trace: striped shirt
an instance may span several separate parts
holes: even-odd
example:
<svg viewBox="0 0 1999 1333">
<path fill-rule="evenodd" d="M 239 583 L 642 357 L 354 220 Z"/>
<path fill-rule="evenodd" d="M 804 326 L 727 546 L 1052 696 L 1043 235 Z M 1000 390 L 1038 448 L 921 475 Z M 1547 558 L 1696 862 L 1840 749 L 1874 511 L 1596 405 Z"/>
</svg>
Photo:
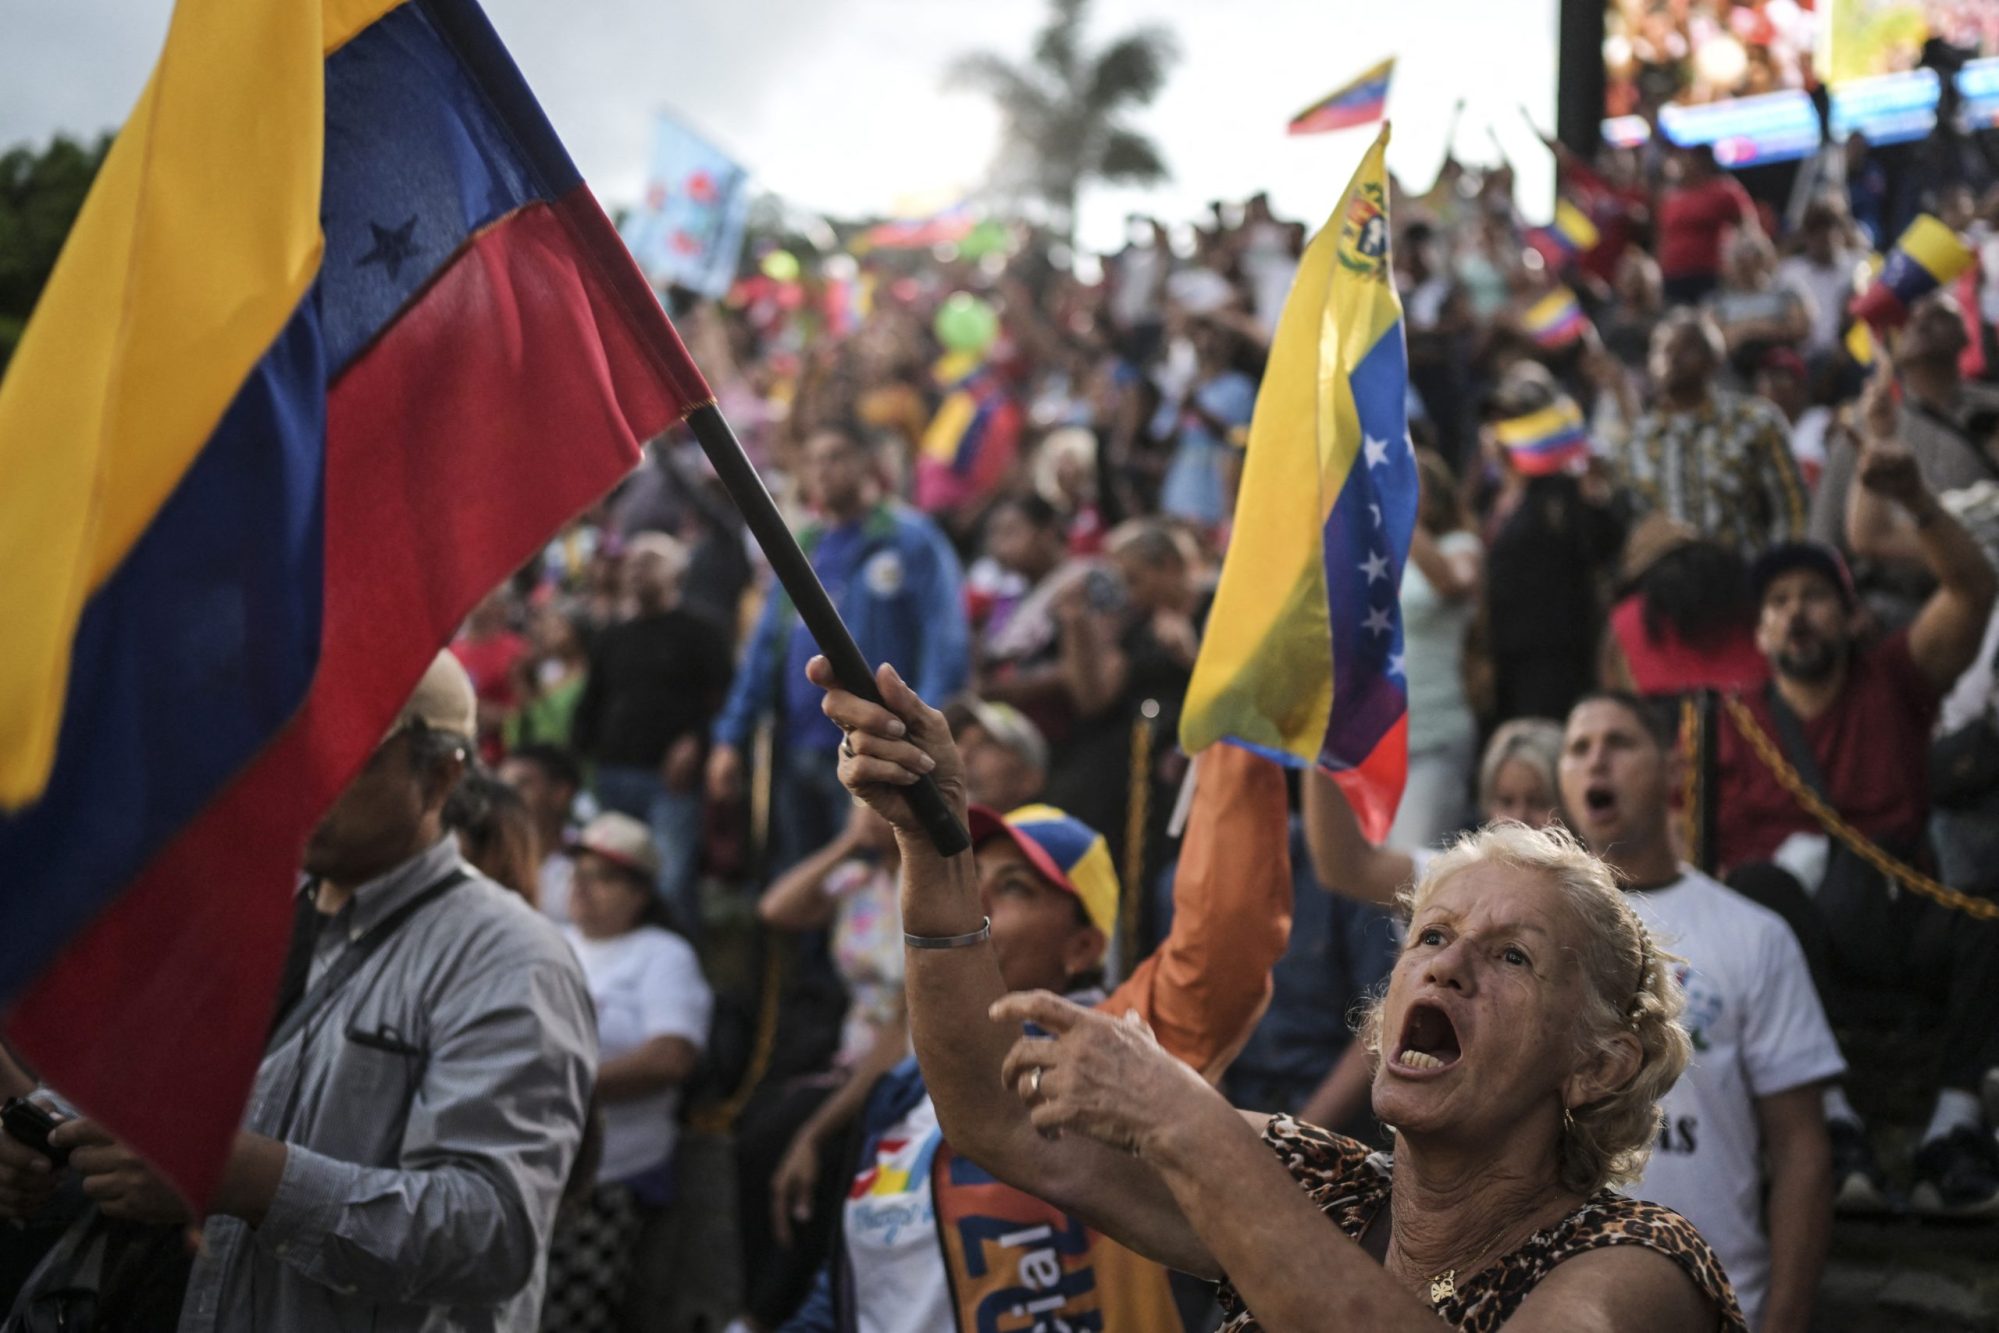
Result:
<svg viewBox="0 0 1999 1333">
<path fill-rule="evenodd" d="M 1790 431 L 1778 408 L 1762 398 L 1717 389 L 1697 408 L 1687 411 L 1655 410 L 1642 415 L 1612 459 L 1621 483 L 1631 495 L 1638 513 L 1663 511 L 1704 536 L 1735 547 L 1750 560 L 1773 543 L 1805 537 L 1809 497 L 1789 445 Z"/>
</svg>

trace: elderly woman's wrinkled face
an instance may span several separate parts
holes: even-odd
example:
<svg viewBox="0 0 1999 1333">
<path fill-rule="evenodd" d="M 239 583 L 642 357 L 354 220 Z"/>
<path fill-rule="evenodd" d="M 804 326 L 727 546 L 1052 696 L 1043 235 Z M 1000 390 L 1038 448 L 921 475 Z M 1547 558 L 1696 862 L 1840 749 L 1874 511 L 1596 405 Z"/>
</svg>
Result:
<svg viewBox="0 0 1999 1333">
<path fill-rule="evenodd" d="M 1412 1135 L 1505 1135 L 1536 1115 L 1559 1121 L 1558 1091 L 1578 1066 L 1575 1025 L 1585 983 L 1572 935 L 1580 927 L 1545 874 L 1488 861 L 1465 868 L 1431 892 L 1410 922 L 1404 949 L 1392 971 L 1381 1017 L 1380 1055 L 1373 1086 L 1373 1110 L 1383 1120 Z"/>
</svg>

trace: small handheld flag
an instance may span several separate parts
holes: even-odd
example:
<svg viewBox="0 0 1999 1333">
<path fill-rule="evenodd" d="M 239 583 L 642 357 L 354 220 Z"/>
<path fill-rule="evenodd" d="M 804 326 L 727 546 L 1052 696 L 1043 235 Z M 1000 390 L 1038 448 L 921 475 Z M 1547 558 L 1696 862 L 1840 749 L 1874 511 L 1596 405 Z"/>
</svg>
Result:
<svg viewBox="0 0 1999 1333">
<path fill-rule="evenodd" d="M 1571 469 L 1589 455 L 1589 440 L 1581 411 L 1573 400 L 1563 396 L 1553 403 L 1534 412 L 1501 421 L 1493 429 L 1515 469 L 1528 476 L 1549 475 Z"/>
<path fill-rule="evenodd" d="M 1581 337 L 1589 323 L 1574 292 L 1566 286 L 1558 286 L 1534 303 L 1522 317 L 1522 328 L 1537 346 L 1551 350 L 1567 346 Z"/>
<path fill-rule="evenodd" d="M 1600 240 L 1599 230 L 1587 214 L 1579 207 L 1565 198 L 1558 202 L 1554 218 L 1548 226 L 1535 229 L 1528 240 L 1551 266 L 1558 269 L 1595 249 Z"/>
<path fill-rule="evenodd" d="M 1335 777 L 1370 839 L 1386 836 L 1407 772 L 1407 694 L 1398 590 L 1416 518 L 1417 466 L 1406 423 L 1407 368 L 1399 302 L 1391 273 L 1384 126 L 1329 220 L 1308 246 L 1282 314 L 1252 420 L 1230 547 L 1183 711 L 1181 741 L 1189 753 L 1225 739 L 1292 766 L 1317 765 Z"/>
<path fill-rule="evenodd" d="M 1956 279 L 1973 263 L 1976 255 L 1960 236 L 1938 218 L 1924 213 L 1916 218 L 1891 247 L 1875 282 L 1848 306 L 1851 314 L 1880 332 L 1896 328 L 1907 321 L 1910 308 L 1921 299 Z"/>
<path fill-rule="evenodd" d="M 1292 118 L 1286 132 L 1292 135 L 1311 134 L 1358 126 L 1381 120 L 1385 116 L 1386 102 L 1395 62 L 1394 57 L 1390 57 L 1319 100 Z"/>
</svg>

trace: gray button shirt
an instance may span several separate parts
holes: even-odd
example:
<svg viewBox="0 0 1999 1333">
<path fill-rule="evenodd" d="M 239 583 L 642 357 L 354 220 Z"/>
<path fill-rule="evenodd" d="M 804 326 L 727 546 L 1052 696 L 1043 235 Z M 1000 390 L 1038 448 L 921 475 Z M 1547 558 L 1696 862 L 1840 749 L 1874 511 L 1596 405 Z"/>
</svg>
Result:
<svg viewBox="0 0 1999 1333">
<path fill-rule="evenodd" d="M 334 960 L 378 922 L 463 863 L 450 836 L 429 850 L 359 889 L 319 936 L 303 1028 L 264 1055 L 244 1126 L 289 1145 L 281 1183 L 260 1227 L 222 1216 L 209 1220 L 183 1308 L 182 1330 L 277 1333 L 533 1330 L 538 1322 L 548 1245 L 559 1195 L 579 1146 L 597 1059 L 596 1023 L 584 976 L 556 929 L 517 897 L 477 874 L 410 916 L 322 1006 L 317 988 Z"/>
</svg>

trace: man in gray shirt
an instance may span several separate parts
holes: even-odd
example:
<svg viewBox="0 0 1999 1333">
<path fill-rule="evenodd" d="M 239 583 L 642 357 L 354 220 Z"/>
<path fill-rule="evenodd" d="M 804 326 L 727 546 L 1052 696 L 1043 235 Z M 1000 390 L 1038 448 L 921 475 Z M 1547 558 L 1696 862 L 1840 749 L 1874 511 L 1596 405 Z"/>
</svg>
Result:
<svg viewBox="0 0 1999 1333">
<path fill-rule="evenodd" d="M 1963 381 L 1959 359 L 1969 342 L 1958 305 L 1950 295 L 1940 292 L 1918 302 L 1894 341 L 1894 365 L 1904 393 L 1894 436 L 1912 454 L 1925 484 L 1938 495 L 1967 488 L 1981 481 L 1999 481 L 1999 455 L 1994 452 L 1995 428 L 1999 428 L 1999 388 Z M 1826 468 L 1812 506 L 1809 535 L 1816 541 L 1846 547 L 1847 512 L 1858 450 L 1845 431 L 1829 447 Z"/>
<path fill-rule="evenodd" d="M 581 971 L 557 932 L 522 900 L 466 867 L 440 819 L 444 802 L 463 770 L 475 724 L 472 686 L 456 660 L 440 653 L 391 732 L 308 841 L 301 913 L 273 1032 L 205 1230 L 180 1321 L 182 1330 L 306 1333 L 341 1330 L 533 1330 L 537 1324 L 548 1243 L 560 1191 L 579 1148 L 597 1057 L 595 1018 Z M 55 1131 L 106 1214 L 162 1223 L 185 1218 L 182 1202 L 142 1161 L 91 1123 L 74 1120 Z"/>
</svg>

